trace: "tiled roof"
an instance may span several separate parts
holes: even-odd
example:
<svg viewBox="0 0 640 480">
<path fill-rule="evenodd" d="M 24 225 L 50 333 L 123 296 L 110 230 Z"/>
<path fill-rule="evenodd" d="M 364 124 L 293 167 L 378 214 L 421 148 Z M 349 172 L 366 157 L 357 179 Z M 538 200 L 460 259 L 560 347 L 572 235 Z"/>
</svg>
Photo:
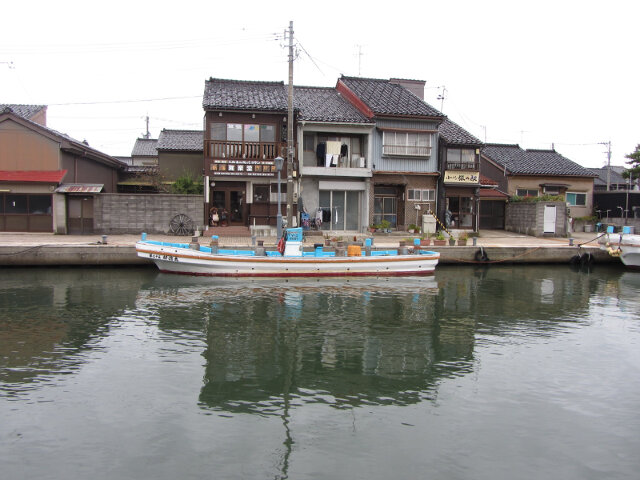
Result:
<svg viewBox="0 0 640 480">
<path fill-rule="evenodd" d="M 607 185 L 607 172 L 608 168 L 604 167 L 605 168 L 590 168 L 589 170 L 596 175 L 595 182 L 596 185 Z M 609 181 L 610 184 L 625 184 L 629 181 L 623 177 L 617 170 L 613 165 L 610 170 Z"/>
<path fill-rule="evenodd" d="M 189 151 L 199 152 L 203 152 L 204 132 L 200 130 L 171 130 L 163 129 L 160 134 L 157 143 L 157 150 L 164 150 Z"/>
<path fill-rule="evenodd" d="M 241 110 L 280 111 L 286 112 L 288 108 L 288 92 L 283 82 L 242 81 L 211 78 L 205 82 L 203 101 L 203 109 Z"/>
<path fill-rule="evenodd" d="M 138 138 L 135 143 L 131 155 L 134 156 L 157 157 L 158 155 L 157 148 L 158 140 L 154 139 Z"/>
<path fill-rule="evenodd" d="M 487 198 L 506 199 L 510 197 L 506 194 L 500 191 L 493 188 L 481 188 L 479 192 L 480 199 L 481 198 Z"/>
<path fill-rule="evenodd" d="M 345 100 L 339 92 L 335 88 L 312 87 L 294 87 L 294 105 L 299 112 L 299 119 L 309 121 L 348 123 L 371 123 L 371 121 L 355 108 L 352 104 Z"/>
<path fill-rule="evenodd" d="M 47 107 L 44 105 L 33 105 L 11 104 L 0 104 L 0 113 L 4 113 L 6 109 L 10 109 L 14 113 L 24 118 L 30 119 L 37 113 Z"/>
<path fill-rule="evenodd" d="M 517 145 L 493 144 L 486 144 L 483 150 L 483 155 L 508 169 L 511 174 L 534 175 L 545 175 L 594 177 L 595 175 L 589 170 L 566 158 L 561 155 L 554 150 L 524 150 Z"/>
<path fill-rule="evenodd" d="M 26 182 L 49 183 L 54 183 L 59 184 L 67 173 L 67 170 L 60 170 L 56 171 L 0 171 L 0 181 L 7 182 Z"/>
<path fill-rule="evenodd" d="M 442 113 L 432 107 L 400 85 L 396 83 L 391 83 L 389 80 L 342 76 L 340 80 L 377 115 L 395 115 L 410 116 L 433 117 L 445 117 Z"/>
<path fill-rule="evenodd" d="M 456 145 L 467 145 L 480 146 L 484 143 L 452 121 L 447 118 L 439 125 L 438 129 L 440 135 L 447 144 Z"/>
</svg>

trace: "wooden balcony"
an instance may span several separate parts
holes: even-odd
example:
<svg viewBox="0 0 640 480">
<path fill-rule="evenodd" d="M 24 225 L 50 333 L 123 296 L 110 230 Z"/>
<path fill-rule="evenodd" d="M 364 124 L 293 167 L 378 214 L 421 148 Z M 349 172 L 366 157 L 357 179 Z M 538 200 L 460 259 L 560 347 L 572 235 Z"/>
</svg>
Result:
<svg viewBox="0 0 640 480">
<path fill-rule="evenodd" d="M 220 141 L 205 141 L 205 153 L 207 157 L 218 159 L 243 160 L 272 160 L 279 156 L 286 159 L 287 149 L 286 143 L 274 142 L 242 142 Z"/>
</svg>

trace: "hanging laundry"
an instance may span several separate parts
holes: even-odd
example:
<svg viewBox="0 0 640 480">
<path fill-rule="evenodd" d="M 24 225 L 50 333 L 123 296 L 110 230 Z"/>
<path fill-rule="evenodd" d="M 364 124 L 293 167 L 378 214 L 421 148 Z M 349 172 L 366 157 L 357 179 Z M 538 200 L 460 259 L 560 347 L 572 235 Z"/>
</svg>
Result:
<svg viewBox="0 0 640 480">
<path fill-rule="evenodd" d="M 324 142 L 319 142 L 316 148 L 317 166 L 323 166 L 323 162 L 325 161 L 326 149 L 326 143 Z"/>
<path fill-rule="evenodd" d="M 333 156 L 332 154 L 326 154 L 325 157 L 325 164 L 324 166 L 328 168 L 329 167 L 330 167 L 332 162 Z"/>
<path fill-rule="evenodd" d="M 340 152 L 340 155 L 344 157 L 348 155 L 348 145 L 346 144 L 342 144 Z"/>
<path fill-rule="evenodd" d="M 323 223 L 330 223 L 331 221 L 331 212 L 329 208 L 326 208 L 322 209 L 322 217 Z"/>
<path fill-rule="evenodd" d="M 336 141 L 329 141 L 327 142 L 326 143 L 326 152 L 327 154 L 336 155 L 340 155 L 341 143 L 342 142 Z"/>
<path fill-rule="evenodd" d="M 320 208 L 318 208 L 316 212 L 315 221 L 316 228 L 319 229 L 321 228 L 323 221 L 323 210 Z"/>
</svg>

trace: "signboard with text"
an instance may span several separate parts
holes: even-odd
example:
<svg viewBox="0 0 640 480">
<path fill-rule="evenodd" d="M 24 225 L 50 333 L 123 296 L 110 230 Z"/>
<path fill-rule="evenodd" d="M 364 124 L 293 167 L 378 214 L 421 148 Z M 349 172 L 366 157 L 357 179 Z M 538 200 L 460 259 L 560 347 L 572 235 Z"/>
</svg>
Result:
<svg viewBox="0 0 640 480">
<path fill-rule="evenodd" d="M 466 183 L 479 184 L 479 172 L 475 171 L 445 171 L 444 178 L 444 183 Z"/>
</svg>

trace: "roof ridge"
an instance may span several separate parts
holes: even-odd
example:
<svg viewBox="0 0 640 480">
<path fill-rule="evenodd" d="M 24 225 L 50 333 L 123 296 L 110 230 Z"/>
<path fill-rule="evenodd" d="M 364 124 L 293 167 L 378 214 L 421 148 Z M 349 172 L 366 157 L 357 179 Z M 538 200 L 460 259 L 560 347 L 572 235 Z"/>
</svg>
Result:
<svg viewBox="0 0 640 480">
<path fill-rule="evenodd" d="M 205 82 L 224 82 L 228 83 L 249 84 L 274 85 L 280 85 L 284 86 L 284 81 L 272 81 L 250 80 L 224 79 L 211 77 Z"/>
</svg>

